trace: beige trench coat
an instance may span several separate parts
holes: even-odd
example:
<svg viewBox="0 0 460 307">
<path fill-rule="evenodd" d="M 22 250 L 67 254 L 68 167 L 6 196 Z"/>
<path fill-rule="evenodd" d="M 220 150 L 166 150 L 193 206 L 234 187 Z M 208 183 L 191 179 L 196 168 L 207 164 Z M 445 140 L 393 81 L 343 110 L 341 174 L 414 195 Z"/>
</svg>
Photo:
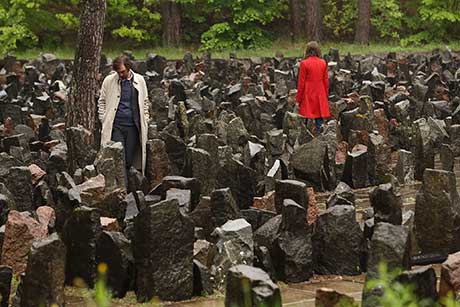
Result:
<svg viewBox="0 0 460 307">
<path fill-rule="evenodd" d="M 104 79 L 101 89 L 98 105 L 98 114 L 102 124 L 101 141 L 101 146 L 107 144 L 111 139 L 113 124 L 120 100 L 121 88 L 119 77 L 117 73 L 113 72 Z M 133 72 L 133 86 L 139 93 L 138 98 L 141 130 L 140 133 L 140 149 L 137 153 L 134 160 L 134 165 L 137 169 L 141 169 L 143 174 L 145 174 L 146 156 L 146 146 L 148 135 L 148 123 L 150 118 L 149 113 L 149 105 L 148 92 L 144 78 L 138 74 Z"/>
</svg>

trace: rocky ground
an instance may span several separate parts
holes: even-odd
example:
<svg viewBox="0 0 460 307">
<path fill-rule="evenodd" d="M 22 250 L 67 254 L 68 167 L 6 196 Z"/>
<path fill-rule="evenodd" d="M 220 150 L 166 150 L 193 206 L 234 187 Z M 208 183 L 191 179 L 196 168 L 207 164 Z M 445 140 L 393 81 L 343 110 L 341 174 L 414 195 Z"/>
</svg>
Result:
<svg viewBox="0 0 460 307">
<path fill-rule="evenodd" d="M 284 57 L 240 59 L 212 59 L 208 53 L 196 59 L 189 53 L 181 61 L 168 61 L 152 53 L 144 60 L 136 60 L 136 70 L 146 77 L 151 101 L 145 176 L 132 167 L 128 187 L 123 182 L 123 149 L 118 142 L 99 147 L 99 131 L 88 131 L 81 127 L 65 127 L 64 118 L 72 64 L 46 53 L 33 61 L 25 62 L 9 57 L 2 60 L 0 102 L 0 206 L 1 242 L 0 291 L 4 302 L 9 296 L 12 277 L 20 282 L 12 300 L 12 306 L 80 304 L 83 295 L 71 285 L 94 286 L 102 263 L 107 267 L 107 284 L 114 296 L 130 304 L 144 303 L 156 298 L 162 301 L 185 301 L 195 297 L 224 293 L 222 299 L 209 303 L 244 306 L 244 300 L 265 302 L 269 306 L 275 306 L 297 292 L 314 294 L 311 282 L 327 276 L 360 276 L 359 290 L 346 293 L 323 290 L 315 292 L 317 302 L 332 306 L 338 297 L 351 301 L 361 298 L 364 306 L 375 306 L 382 293 L 375 289 L 361 293 L 362 284 L 379 276 L 378 264 L 386 261 L 390 270 L 401 268 L 406 271 L 396 278 L 402 283 L 416 285 L 417 296 L 434 300 L 450 291 L 458 292 L 460 286 L 456 281 L 460 244 L 456 234 L 460 226 L 460 199 L 456 187 L 455 157 L 460 155 L 460 56 L 448 50 L 435 50 L 431 55 L 340 56 L 337 49 L 325 55 L 329 68 L 331 117 L 317 135 L 297 113 L 295 101 L 298 59 Z M 438 289 L 434 267 L 410 268 L 444 261 Z M 110 71 L 110 59 L 104 58 L 100 69 L 103 77 Z M 68 158 L 69 145 L 76 150 L 75 159 Z M 340 283 L 328 282 L 329 286 L 340 292 Z"/>
<path fill-rule="evenodd" d="M 356 302 L 360 303 L 365 280 L 365 273 L 357 276 L 323 275 L 314 275 L 312 279 L 306 282 L 294 284 L 286 284 L 282 282 L 278 284 L 281 290 L 282 295 L 283 305 L 287 306 L 304 307 L 311 307 L 315 306 L 316 290 L 323 288 L 333 289 L 354 298 Z M 224 293 L 217 293 L 201 297 L 196 297 L 188 301 L 174 302 L 162 302 L 160 303 L 167 306 L 182 307 L 188 306 L 193 307 L 215 307 L 224 306 Z M 70 287 L 66 287 L 66 304 L 69 306 L 86 306 L 91 304 L 92 292 L 85 289 Z M 415 209 L 416 194 L 421 185 L 421 182 L 415 181 L 414 183 L 403 185 L 400 191 L 403 203 L 403 212 L 407 212 Z M 372 187 L 353 190 L 356 196 L 356 219 L 362 223 L 364 214 L 371 206 L 369 192 L 374 188 Z M 112 306 L 118 307 L 125 306 L 141 305 L 136 303 L 136 297 L 134 292 L 128 292 L 125 298 L 121 299 L 112 299 Z M 323 192 L 314 194 L 316 200 L 315 205 L 320 212 L 326 209 L 326 202 L 332 192 Z M 457 183 L 457 188 L 460 188 L 460 165 L 458 159 L 455 160 L 455 172 Z M 440 280 L 441 267 L 438 263 L 432 266 L 436 272 L 437 279 Z M 436 161 L 436 168 L 441 168 L 441 162 L 438 155 Z M 145 306 L 153 306 L 150 304 L 145 304 Z M 397 162 L 394 158 L 393 165 Z"/>
</svg>

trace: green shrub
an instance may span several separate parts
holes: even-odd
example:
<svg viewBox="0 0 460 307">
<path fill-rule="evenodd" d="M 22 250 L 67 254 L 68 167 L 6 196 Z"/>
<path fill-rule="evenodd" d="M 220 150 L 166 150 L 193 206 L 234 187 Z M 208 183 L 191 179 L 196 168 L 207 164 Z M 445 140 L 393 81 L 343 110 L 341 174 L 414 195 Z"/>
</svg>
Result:
<svg viewBox="0 0 460 307">
<path fill-rule="evenodd" d="M 139 43 L 153 44 L 159 41 L 159 33 L 161 16 L 156 10 L 155 1 L 146 1 L 140 9 L 133 0 L 107 0 L 107 16 L 105 25 L 106 29 L 114 38 L 121 38 L 126 39 L 135 45 L 140 45 Z"/>
<path fill-rule="evenodd" d="M 384 39 L 389 39 L 398 40 L 400 37 L 399 32 L 402 26 L 402 21 L 403 15 L 400 9 L 399 1 L 395 0 L 372 0 L 372 5 L 371 22 L 373 30 L 375 31 L 379 38 Z"/>
<path fill-rule="evenodd" d="M 264 47 L 268 45 L 271 41 L 269 33 L 261 27 L 273 21 L 277 18 L 281 18 L 288 8 L 286 0 L 238 0 L 234 1 L 220 0 L 208 0 L 208 4 L 214 13 L 222 14 L 224 18 L 222 22 L 215 23 L 205 32 L 201 35 L 202 50 L 246 49 Z"/>
<path fill-rule="evenodd" d="M 371 291 L 372 289 L 379 288 L 383 290 L 383 295 L 379 298 L 377 300 L 381 307 L 441 307 L 440 303 L 431 301 L 433 300 L 426 299 L 420 300 L 414 293 L 414 289 L 413 285 L 402 284 L 395 279 L 403 270 L 397 270 L 389 272 L 385 263 L 381 263 L 379 266 L 379 276 L 378 278 L 367 281 L 365 287 L 365 291 Z M 455 301 L 452 295 L 441 299 L 442 305 L 446 307 L 460 307 L 460 302 Z"/>
<path fill-rule="evenodd" d="M 334 39 L 344 40 L 349 39 L 353 39 L 353 35 L 355 31 L 356 26 L 356 22 L 358 14 L 357 9 L 357 0 L 325 0 L 322 5 L 323 17 L 323 23 L 325 28 L 330 34 Z"/>
<path fill-rule="evenodd" d="M 417 7 L 417 14 L 406 19 L 407 24 L 414 32 L 400 42 L 404 46 L 412 44 L 421 44 L 435 42 L 455 40 L 460 38 L 460 0 L 445 0 L 441 1 L 437 0 L 419 0 L 419 3 Z"/>
<path fill-rule="evenodd" d="M 26 11 L 35 10 L 39 8 L 39 1 L 21 0 L 0 0 L 0 54 L 4 55 L 6 53 L 15 50 L 20 43 L 26 46 L 32 46 L 36 44 L 38 40 L 38 38 L 30 29 L 27 24 Z"/>
</svg>

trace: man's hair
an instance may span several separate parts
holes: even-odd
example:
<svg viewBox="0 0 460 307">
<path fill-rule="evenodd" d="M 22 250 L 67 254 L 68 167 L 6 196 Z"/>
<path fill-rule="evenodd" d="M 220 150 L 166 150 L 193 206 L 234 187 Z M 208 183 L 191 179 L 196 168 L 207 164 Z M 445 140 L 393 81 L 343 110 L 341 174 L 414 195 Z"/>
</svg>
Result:
<svg viewBox="0 0 460 307">
<path fill-rule="evenodd" d="M 133 64 L 129 57 L 125 55 L 120 55 L 122 56 L 119 56 L 113 61 L 112 68 L 114 71 L 118 71 L 119 67 L 123 65 L 127 68 L 125 69 L 131 70 L 133 66 Z"/>
<path fill-rule="evenodd" d="M 321 52 L 319 46 L 319 44 L 315 41 L 311 41 L 307 43 L 305 53 L 305 57 L 314 56 L 321 57 Z"/>
</svg>

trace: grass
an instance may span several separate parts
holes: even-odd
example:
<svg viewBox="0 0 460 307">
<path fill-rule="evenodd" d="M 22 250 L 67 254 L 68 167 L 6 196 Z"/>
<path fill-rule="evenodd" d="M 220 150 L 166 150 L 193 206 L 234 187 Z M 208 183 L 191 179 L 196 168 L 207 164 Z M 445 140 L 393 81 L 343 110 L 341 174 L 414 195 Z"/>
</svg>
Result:
<svg viewBox="0 0 460 307">
<path fill-rule="evenodd" d="M 95 294 L 95 290 L 91 289 L 74 287 L 66 287 L 65 290 L 66 302 L 66 306 L 73 307 L 79 306 L 80 307 L 103 307 L 103 306 L 94 301 Z M 175 305 L 175 302 L 162 302 L 158 299 L 152 299 L 152 301 L 147 303 L 138 303 L 137 300 L 136 295 L 133 291 L 129 291 L 125 297 L 120 299 L 114 298 L 109 298 L 110 302 L 109 307 L 130 307 L 134 306 L 139 307 L 153 307 L 166 306 L 171 304 Z M 201 301 L 208 301 L 210 300 L 221 301 L 225 298 L 224 293 L 216 291 L 212 294 L 199 297 L 195 297 L 190 300 L 181 302 L 184 303 L 193 302 L 195 306 L 199 306 Z"/>
<path fill-rule="evenodd" d="M 390 52 L 404 53 L 423 52 L 430 52 L 436 48 L 444 49 L 447 44 L 454 52 L 460 50 L 460 41 L 445 43 L 432 43 L 424 45 L 411 46 L 403 47 L 397 44 L 381 42 L 377 42 L 367 45 L 363 45 L 347 43 L 327 42 L 322 45 L 322 50 L 324 54 L 331 48 L 339 49 L 341 54 L 344 55 L 348 53 L 353 54 L 384 54 Z M 236 54 L 238 58 L 263 57 L 273 57 L 277 51 L 281 51 L 286 57 L 301 57 L 304 51 L 304 43 L 294 43 L 282 41 L 277 41 L 267 48 L 250 49 L 246 50 L 233 50 Z M 201 56 L 202 52 L 196 47 L 192 47 L 165 48 L 161 47 L 149 48 L 135 48 L 131 49 L 136 59 L 144 59 L 148 53 L 155 53 L 163 56 L 170 60 L 182 59 L 186 51 L 191 51 L 195 57 Z M 54 53 L 58 58 L 65 59 L 74 59 L 74 48 L 66 46 L 52 50 L 30 49 L 23 51 L 18 51 L 11 53 L 20 59 L 34 59 L 41 53 Z M 128 48 L 110 46 L 103 49 L 103 53 L 112 58 L 113 58 Z M 220 51 L 212 52 L 212 58 L 228 58 L 229 54 L 232 50 Z"/>
</svg>

